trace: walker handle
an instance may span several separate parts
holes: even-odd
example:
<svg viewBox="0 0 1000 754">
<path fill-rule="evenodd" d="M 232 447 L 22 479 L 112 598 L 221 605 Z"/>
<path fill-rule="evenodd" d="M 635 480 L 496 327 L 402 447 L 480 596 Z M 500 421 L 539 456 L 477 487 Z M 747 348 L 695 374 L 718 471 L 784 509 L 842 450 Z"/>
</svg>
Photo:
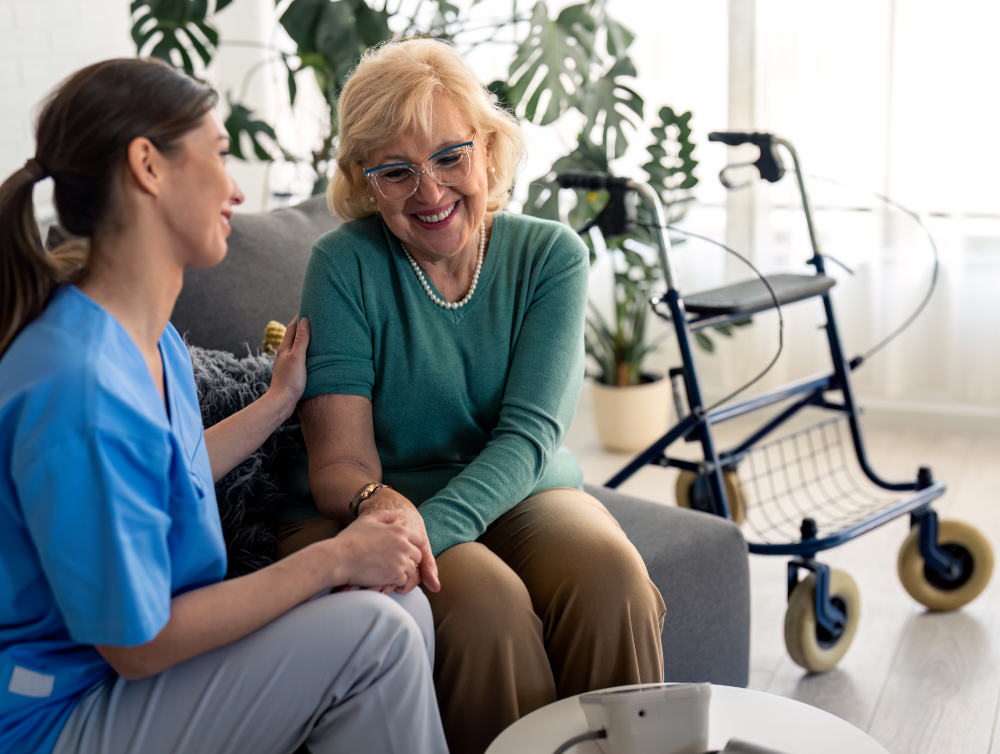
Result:
<svg viewBox="0 0 1000 754">
<path fill-rule="evenodd" d="M 785 169 L 777 150 L 773 134 L 767 133 L 721 132 L 713 132 L 708 135 L 709 141 L 721 142 L 730 146 L 736 146 L 747 143 L 751 143 L 759 148 L 760 154 L 759 159 L 752 163 L 758 170 L 761 178 L 773 183 L 778 181 L 783 177 Z M 726 169 L 737 166 L 728 166 L 720 172 L 720 179 L 727 188 L 739 187 L 729 183 L 725 176 Z"/>
<path fill-rule="evenodd" d="M 708 135 L 709 141 L 716 142 L 721 142 L 729 146 L 738 146 L 747 143 L 753 143 L 759 146 L 758 137 L 762 136 L 766 136 L 770 137 L 770 135 L 742 132 L 713 132 Z"/>
<path fill-rule="evenodd" d="M 568 189 L 576 189 L 592 191 L 619 189 L 627 188 L 629 182 L 627 178 L 617 177 L 606 173 L 589 171 L 571 170 L 560 173 L 556 176 L 556 180 L 561 188 Z"/>
</svg>

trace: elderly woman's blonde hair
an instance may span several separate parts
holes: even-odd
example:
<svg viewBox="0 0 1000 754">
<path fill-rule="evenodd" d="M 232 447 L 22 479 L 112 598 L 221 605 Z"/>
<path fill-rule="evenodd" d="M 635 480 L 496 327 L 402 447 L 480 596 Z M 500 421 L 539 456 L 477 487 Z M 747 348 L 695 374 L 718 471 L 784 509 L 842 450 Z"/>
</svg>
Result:
<svg viewBox="0 0 1000 754">
<path fill-rule="evenodd" d="M 524 140 L 517 120 L 493 101 L 491 94 L 477 80 L 460 56 L 447 43 L 429 39 L 411 39 L 406 41 L 388 42 L 365 52 L 342 92 L 339 103 L 339 147 L 337 167 L 328 189 L 328 201 L 332 211 L 346 221 L 373 214 L 378 211 L 372 187 L 364 175 L 367 158 L 374 150 L 389 144 L 414 127 L 430 135 L 435 96 L 448 96 L 476 134 L 476 149 L 491 148 L 494 172 L 490 174 L 487 211 L 496 212 L 506 206 L 514 179 L 524 157 Z"/>
</svg>

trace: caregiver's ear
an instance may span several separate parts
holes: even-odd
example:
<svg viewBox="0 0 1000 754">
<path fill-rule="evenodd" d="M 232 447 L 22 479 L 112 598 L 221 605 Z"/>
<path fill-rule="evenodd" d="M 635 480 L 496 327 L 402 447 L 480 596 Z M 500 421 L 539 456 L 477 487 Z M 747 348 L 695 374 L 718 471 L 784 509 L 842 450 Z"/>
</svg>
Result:
<svg viewBox="0 0 1000 754">
<path fill-rule="evenodd" d="M 129 143 L 126 155 L 126 173 L 137 185 L 139 189 L 154 196 L 158 196 L 161 190 L 164 158 L 162 154 L 148 138 L 138 136 Z"/>
</svg>

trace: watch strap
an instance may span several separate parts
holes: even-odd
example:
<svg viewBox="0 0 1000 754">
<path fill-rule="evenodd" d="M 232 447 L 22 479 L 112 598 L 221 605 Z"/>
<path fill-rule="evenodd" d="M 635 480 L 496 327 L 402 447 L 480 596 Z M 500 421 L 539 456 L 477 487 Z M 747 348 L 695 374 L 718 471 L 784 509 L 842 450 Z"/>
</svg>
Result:
<svg viewBox="0 0 1000 754">
<path fill-rule="evenodd" d="M 379 489 L 385 488 L 392 489 L 391 485 L 382 484 L 377 482 L 373 482 L 366 485 L 362 489 L 357 496 L 350 501 L 349 506 L 349 511 L 353 519 L 357 519 L 359 514 L 359 510 L 361 503 L 373 496 Z"/>
</svg>

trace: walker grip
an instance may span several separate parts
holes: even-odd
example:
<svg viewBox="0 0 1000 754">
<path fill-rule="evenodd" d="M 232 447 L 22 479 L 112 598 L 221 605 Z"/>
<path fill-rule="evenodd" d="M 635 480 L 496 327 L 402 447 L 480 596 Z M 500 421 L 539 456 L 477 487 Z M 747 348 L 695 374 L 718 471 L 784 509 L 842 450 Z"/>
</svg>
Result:
<svg viewBox="0 0 1000 754">
<path fill-rule="evenodd" d="M 745 143 L 753 142 L 754 138 L 757 134 L 741 132 L 713 132 L 708 135 L 709 141 L 716 142 L 720 142 L 729 146 L 738 146 Z"/>
<path fill-rule="evenodd" d="M 779 181 L 783 176 L 785 171 L 772 133 L 719 132 L 713 132 L 708 135 L 709 141 L 721 142 L 729 146 L 738 146 L 749 142 L 760 149 L 760 157 L 752 164 L 757 168 L 762 179 L 773 183 Z M 730 183 L 725 176 L 726 170 L 730 167 L 739 167 L 734 165 L 723 169 L 720 175 L 720 179 L 727 188 L 739 188 L 739 186 Z"/>
<path fill-rule="evenodd" d="M 568 189 L 575 189 L 591 191 L 610 190 L 614 188 L 626 188 L 629 179 L 614 176 L 607 173 L 575 170 L 571 170 L 557 174 L 556 180 L 561 188 Z"/>
</svg>

